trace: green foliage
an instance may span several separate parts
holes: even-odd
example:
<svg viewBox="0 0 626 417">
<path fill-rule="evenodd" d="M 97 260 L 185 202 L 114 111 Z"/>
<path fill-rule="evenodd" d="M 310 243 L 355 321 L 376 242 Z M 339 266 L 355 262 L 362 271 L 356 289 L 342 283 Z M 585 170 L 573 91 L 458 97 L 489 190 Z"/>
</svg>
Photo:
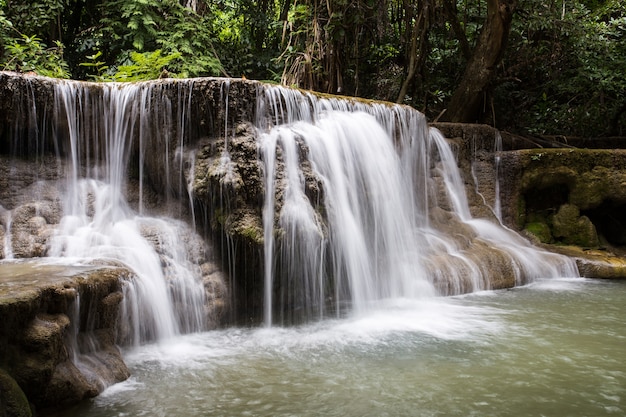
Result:
<svg viewBox="0 0 626 417">
<path fill-rule="evenodd" d="M 273 0 L 198 0 L 196 11 L 185 7 L 186 0 L 0 0 L 0 69 L 35 72 L 46 75 L 98 80 L 135 80 L 163 76 L 192 77 L 224 74 L 276 81 L 329 92 L 395 100 L 413 59 L 418 67 L 404 100 L 434 119 L 445 109 L 467 65 L 467 46 L 472 50 L 486 17 L 485 1 L 439 0 L 435 2 L 394 0 L 342 0 L 285 2 Z M 484 121 L 506 130 L 535 134 L 606 135 L 626 132 L 626 4 L 621 0 L 570 0 L 566 1 L 518 0 L 506 55 L 493 80 L 484 111 L 489 118 Z M 419 33 L 416 56 L 410 57 L 413 34 Z M 423 25 L 412 31 L 416 23 Z"/>
<path fill-rule="evenodd" d="M 5 2 L 0 10 L 0 67 L 4 70 L 27 72 L 34 72 L 41 75 L 60 78 L 70 78 L 69 68 L 64 58 L 64 45 L 59 41 L 53 41 L 52 46 L 48 47 L 37 33 L 37 19 L 41 18 L 43 22 L 49 22 L 49 15 L 44 16 L 43 7 L 49 7 L 52 13 L 58 12 L 62 7 L 62 1 L 49 1 L 42 4 L 33 4 L 28 7 L 19 3 L 12 8 L 7 8 Z M 19 30 L 23 28 L 30 30 L 30 36 Z M 16 25 L 12 19 L 16 19 L 22 26 Z M 9 16 L 4 12 L 9 11 Z"/>
<path fill-rule="evenodd" d="M 5 15 L 4 10 L 0 7 L 0 38 L 1 46 L 4 47 L 7 43 L 11 41 L 12 37 L 10 34 L 14 29 L 13 24 Z M 1 48 L 0 51 L 1 53 Z"/>
<path fill-rule="evenodd" d="M 46 38 L 51 27 L 53 27 L 63 11 L 68 0 L 38 0 L 34 1 L 7 1 L 3 7 L 6 16 L 21 33 L 28 34 L 41 39 Z"/>
<path fill-rule="evenodd" d="M 24 72 L 35 72 L 40 75 L 59 78 L 69 78 L 70 74 L 67 65 L 63 59 L 63 46 L 59 41 L 55 42 L 55 46 L 51 48 L 47 48 L 36 35 L 30 36 L 22 35 L 18 38 L 13 38 L 4 44 L 6 59 L 4 57 L 0 63 L 5 70 Z"/>
<path fill-rule="evenodd" d="M 105 75 L 105 71 L 109 68 L 104 61 L 98 60 L 102 55 L 102 51 L 99 51 L 94 54 L 86 57 L 90 61 L 81 63 L 79 65 L 88 68 L 92 71 L 94 70 L 97 72 L 94 74 L 90 74 L 90 78 L 91 78 L 95 81 L 104 81 L 108 78 Z"/>
<path fill-rule="evenodd" d="M 221 70 L 221 65 L 213 50 L 212 35 L 209 22 L 204 18 L 185 8 L 177 0 L 143 0 L 137 1 L 113 0 L 103 2 L 101 8 L 103 13 L 102 26 L 93 38 L 99 39 L 99 46 L 107 51 L 108 63 L 114 74 L 118 66 L 117 72 L 125 74 L 132 69 L 132 78 L 139 76 L 151 77 L 160 75 L 160 70 L 148 70 L 148 67 L 161 68 L 167 66 L 169 71 L 184 76 L 194 76 L 217 75 Z M 132 62 L 126 66 L 129 57 Z"/>
<path fill-rule="evenodd" d="M 160 1 L 154 0 L 126 1 L 127 0 L 114 0 L 101 3 L 101 8 L 103 13 L 102 24 L 102 33 L 110 39 L 110 47 L 117 49 L 134 49 L 141 52 L 145 48 L 155 47 L 154 40 L 157 36 L 158 24 L 164 19 L 160 12 L 172 3 L 168 0 L 164 1 L 162 5 Z"/>
<path fill-rule="evenodd" d="M 146 52 L 142 53 L 136 52 L 131 52 L 130 57 L 131 63 L 119 66 L 116 73 L 110 78 L 114 81 L 126 81 L 126 82 L 156 79 L 162 76 L 168 65 L 181 57 L 181 53 L 170 54 L 163 57 L 160 49 L 153 52 Z M 168 77 L 176 76 L 177 74 L 166 72 Z"/>
<path fill-rule="evenodd" d="M 620 109 L 626 105 L 626 43 L 626 6 L 619 0 L 574 1 L 552 7 L 544 2 L 532 1 L 525 3 L 521 18 L 515 21 L 508 55 L 508 67 L 505 76 L 520 80 L 516 83 L 502 83 L 496 92 L 501 97 L 500 106 L 511 110 L 501 122 L 511 130 L 525 131 L 534 134 L 566 134 L 592 137 L 620 133 L 615 131 Z"/>
<path fill-rule="evenodd" d="M 210 3 L 212 18 L 206 20 L 213 35 L 213 45 L 227 74 L 234 76 L 245 76 L 250 78 L 279 81 L 282 65 L 274 59 L 280 54 L 279 47 L 283 24 L 278 19 L 278 3 L 269 1 L 241 0 L 219 0 Z"/>
</svg>

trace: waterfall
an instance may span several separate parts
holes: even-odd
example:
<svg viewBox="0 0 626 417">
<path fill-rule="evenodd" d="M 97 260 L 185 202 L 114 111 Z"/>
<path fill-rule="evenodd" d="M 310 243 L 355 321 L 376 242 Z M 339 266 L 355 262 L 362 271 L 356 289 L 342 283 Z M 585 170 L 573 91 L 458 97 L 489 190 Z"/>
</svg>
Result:
<svg viewBox="0 0 626 417">
<path fill-rule="evenodd" d="M 264 234 L 265 278 L 265 324 L 320 318 L 329 314 L 340 314 L 344 306 L 358 314 L 387 299 L 429 297 L 491 288 L 492 274 L 512 274 L 516 284 L 523 284 L 540 277 L 578 276 L 575 263 L 568 258 L 538 250 L 522 237 L 501 225 L 498 220 L 474 219 L 471 214 L 465 187 L 454 153 L 441 133 L 427 126 L 424 116 L 405 106 L 362 103 L 358 101 L 320 98 L 293 90 L 267 86 L 262 92 L 259 104 L 257 125 L 261 133 L 259 145 L 265 172 Z"/>
<path fill-rule="evenodd" d="M 128 266 L 136 276 L 125 281 L 121 342 L 133 345 L 149 340 L 160 340 L 206 328 L 206 305 L 210 297 L 208 272 L 218 269 L 204 266 L 208 255 L 201 239 L 195 232 L 195 205 L 200 208 L 201 226 L 222 242 L 221 254 L 233 300 L 228 307 L 252 321 L 260 310 L 267 326 L 366 312 L 389 299 L 416 299 L 525 284 L 539 277 L 577 276 L 574 260 L 535 248 L 526 239 L 501 224 L 498 197 L 488 205 L 493 218 L 475 218 L 467 198 L 475 197 L 471 175 L 459 169 L 458 156 L 440 132 L 428 126 L 424 115 L 407 106 L 345 98 L 321 97 L 287 88 L 243 81 L 207 79 L 98 84 L 54 80 L 51 94 L 44 96 L 40 88 L 29 88 L 24 94 L 38 96 L 37 106 L 20 104 L 21 119 L 29 126 L 17 129 L 10 147 L 22 155 L 57 151 L 59 172 L 45 181 L 62 179 L 62 215 L 52 238 L 47 241 L 46 229 L 37 237 L 49 255 L 75 263 L 104 258 Z M 57 226 L 54 209 L 33 225 Z M 5 233 L 5 254 L 20 247 Z M 11 208 L 4 216 L 5 231 L 11 222 Z M 23 142 L 16 133 L 31 135 Z"/>
<path fill-rule="evenodd" d="M 0 215 L 1 223 L 4 227 L 4 239 L 3 243 L 4 255 L 4 259 L 13 259 L 12 241 L 11 236 L 12 236 L 11 231 L 12 216 L 10 211 L 6 210 L 1 204 L 0 207 Z"/>
<path fill-rule="evenodd" d="M 494 169 L 496 178 L 495 181 L 495 201 L 493 209 L 496 216 L 499 221 L 502 222 L 502 213 L 500 195 L 500 172 L 501 158 L 500 154 L 503 148 L 502 145 L 502 138 L 499 132 L 496 132 L 494 143 Z"/>
<path fill-rule="evenodd" d="M 205 326 L 205 295 L 198 258 L 190 248 L 192 231 L 181 221 L 145 215 L 143 166 L 148 152 L 164 155 L 164 161 L 170 161 L 170 135 L 177 133 L 178 152 L 182 153 L 185 117 L 189 97 L 179 98 L 180 115 L 173 114 L 171 106 L 160 93 L 158 84 L 105 84 L 96 92 L 79 83 L 59 82 L 55 84 L 56 126 L 66 126 L 57 132 L 57 148 L 66 152 L 68 160 L 62 219 L 50 245 L 49 256 L 64 258 L 65 262 L 106 259 L 122 263 L 134 271 L 134 277 L 124 283 L 124 297 L 121 318 L 124 322 L 120 343 L 135 345 L 148 340 L 164 340 L 178 334 L 203 330 Z M 130 206 L 125 196 L 128 185 L 127 178 L 131 163 L 140 167 L 138 212 Z M 163 166 L 166 190 L 187 191 L 182 179 L 176 185 L 170 182 L 170 164 L 166 162 Z M 154 132 L 154 126 L 163 127 L 163 149 L 152 149 L 147 146 Z M 136 145 L 139 145 L 139 163 L 130 160 Z M 133 143 L 138 131 L 138 143 Z M 151 102 L 153 94 L 158 102 Z"/>
</svg>

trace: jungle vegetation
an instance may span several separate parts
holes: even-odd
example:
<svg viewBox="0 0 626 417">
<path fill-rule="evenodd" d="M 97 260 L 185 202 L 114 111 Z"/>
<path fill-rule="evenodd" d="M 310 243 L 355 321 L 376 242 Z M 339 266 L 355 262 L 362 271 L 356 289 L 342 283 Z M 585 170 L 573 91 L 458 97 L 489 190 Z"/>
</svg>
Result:
<svg viewBox="0 0 626 417">
<path fill-rule="evenodd" d="M 195 0 L 0 0 L 0 70 L 31 72 L 46 76 L 101 81 L 131 81 L 167 77 L 228 76 L 262 80 L 328 93 L 392 101 L 409 105 L 425 113 L 430 121 L 479 122 L 524 135 L 572 135 L 588 137 L 626 135 L 626 3 L 622 0 Z"/>
</svg>

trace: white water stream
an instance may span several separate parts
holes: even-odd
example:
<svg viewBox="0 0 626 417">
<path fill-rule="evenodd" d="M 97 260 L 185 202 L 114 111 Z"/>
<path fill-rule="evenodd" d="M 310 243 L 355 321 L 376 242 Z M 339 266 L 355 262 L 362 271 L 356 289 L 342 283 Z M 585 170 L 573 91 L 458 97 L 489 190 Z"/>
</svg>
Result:
<svg viewBox="0 0 626 417">
<path fill-rule="evenodd" d="M 88 262 L 92 260 L 111 260 L 123 263 L 134 272 L 134 277 L 124 282 L 124 299 L 120 327 L 125 330 L 119 343 L 135 345 L 152 340 L 166 340 L 179 334 L 203 330 L 205 326 L 205 295 L 198 262 L 188 244 L 188 235 L 194 233 L 183 222 L 170 218 L 154 217 L 132 210 L 125 198 L 127 179 L 135 132 L 139 129 L 140 159 L 139 167 L 143 167 L 144 152 L 163 152 L 165 161 L 169 161 L 169 132 L 164 132 L 164 150 L 153 149 L 148 135 L 155 130 L 149 128 L 154 123 L 163 123 L 166 129 L 184 121 L 184 115 L 173 115 L 165 99 L 158 96 L 158 106 L 149 101 L 158 85 L 134 85 L 102 84 L 102 95 L 93 96 L 89 89 L 78 83 L 58 82 L 55 89 L 57 125 L 66 126 L 67 137 L 56 138 L 60 146 L 69 146 L 63 215 L 58 229 L 51 242 L 49 255 L 65 262 Z M 170 165 L 166 162 L 163 167 L 167 181 L 166 189 L 187 187 L 186 183 L 172 184 L 169 178 Z M 143 178 L 140 178 L 139 211 L 143 211 Z M 188 97 L 181 97 L 180 110 L 186 112 Z"/>
<path fill-rule="evenodd" d="M 489 289 L 494 272 L 484 265 L 490 262 L 473 253 L 471 246 L 478 244 L 498 252 L 511 266 L 517 285 L 548 277 L 578 276 L 577 268 L 572 260 L 537 249 L 519 235 L 501 225 L 495 216 L 493 221 L 473 218 L 455 156 L 445 138 L 435 129 L 429 129 L 422 115 L 409 108 L 334 99 L 321 99 L 292 90 L 267 86 L 258 115 L 274 117 L 257 121 L 263 132 L 260 144 L 265 169 L 266 197 L 264 214 L 265 248 L 265 323 L 291 322 L 289 308 L 308 319 L 321 318 L 329 311 L 341 312 L 343 303 L 348 303 L 351 311 L 358 313 L 374 308 L 383 300 L 401 298 L 418 299 L 431 297 L 438 293 L 434 285 L 443 281 L 450 289 L 445 294 L 454 294 L 469 281 L 470 291 Z M 451 220 L 458 223 L 459 230 L 449 230 L 449 225 L 431 221 L 430 212 L 442 203 L 450 206 Z M 442 178 L 447 202 L 437 201 L 432 171 Z M 311 176 L 320 183 L 321 193 L 316 198 L 310 196 Z M 275 227 L 282 231 L 281 240 L 276 240 Z M 280 311 L 281 317 L 274 317 L 275 311 Z"/>
</svg>

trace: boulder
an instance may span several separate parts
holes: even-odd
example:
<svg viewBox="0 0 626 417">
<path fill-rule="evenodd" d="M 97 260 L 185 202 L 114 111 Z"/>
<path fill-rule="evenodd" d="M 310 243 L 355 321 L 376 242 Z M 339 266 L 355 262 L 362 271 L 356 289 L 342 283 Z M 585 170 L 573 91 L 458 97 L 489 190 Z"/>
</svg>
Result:
<svg viewBox="0 0 626 417">
<path fill-rule="evenodd" d="M 131 272 L 119 266 L 77 266 L 55 265 L 34 261 L 16 261 L 0 263 L 0 316 L 4 319 L 0 323 L 0 367 L 18 386 L 30 403 L 39 409 L 68 405 L 96 395 L 102 391 L 105 387 L 128 378 L 129 373 L 115 344 L 115 337 L 118 308 L 121 300 L 121 280 L 132 276 Z"/>
<path fill-rule="evenodd" d="M 565 204 L 560 207 L 552 219 L 552 233 L 556 239 L 561 239 L 564 244 L 569 244 L 589 248 L 598 248 L 599 242 L 595 227 L 587 216 L 581 216 L 578 207 L 572 204 Z"/>
<path fill-rule="evenodd" d="M 16 382 L 7 372 L 0 368 L 0 416 L 5 417 L 31 417 L 33 414 L 29 403 L 24 393 Z"/>
</svg>

